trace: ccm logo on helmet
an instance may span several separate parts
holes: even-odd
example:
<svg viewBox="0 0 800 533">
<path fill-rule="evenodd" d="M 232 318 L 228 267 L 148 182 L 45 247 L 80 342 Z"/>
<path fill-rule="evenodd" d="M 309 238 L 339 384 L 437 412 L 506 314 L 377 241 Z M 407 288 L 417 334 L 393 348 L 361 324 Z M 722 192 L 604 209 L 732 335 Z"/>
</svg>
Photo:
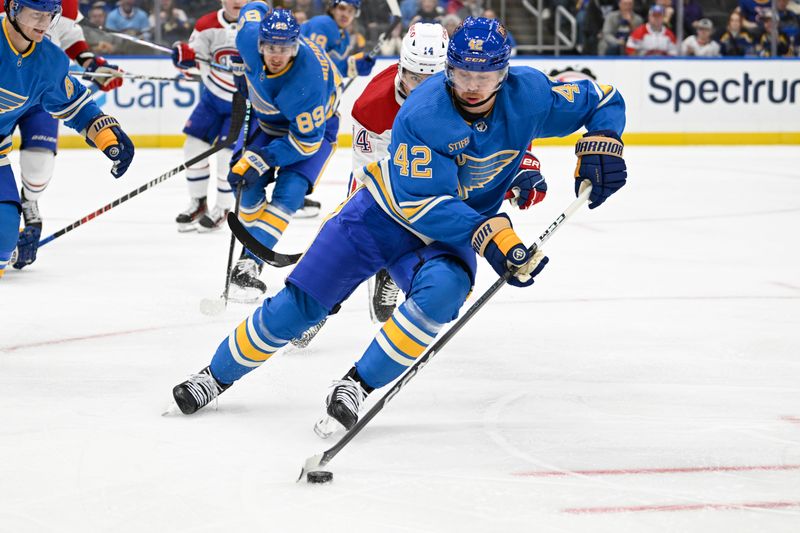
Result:
<svg viewBox="0 0 800 533">
<path fill-rule="evenodd" d="M 481 58 L 473 57 L 467 57 L 463 59 L 467 62 L 483 63 L 487 61 L 487 59 L 482 57 Z"/>
</svg>

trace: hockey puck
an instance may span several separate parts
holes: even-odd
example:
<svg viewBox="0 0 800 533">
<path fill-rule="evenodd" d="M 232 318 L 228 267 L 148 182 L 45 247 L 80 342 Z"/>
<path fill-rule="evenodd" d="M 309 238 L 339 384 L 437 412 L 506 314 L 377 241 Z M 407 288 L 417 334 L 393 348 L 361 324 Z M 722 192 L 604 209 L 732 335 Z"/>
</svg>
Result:
<svg viewBox="0 0 800 533">
<path fill-rule="evenodd" d="M 333 480 L 333 473 L 329 471 L 311 471 L 307 473 L 307 482 L 317 484 L 328 483 Z"/>
</svg>

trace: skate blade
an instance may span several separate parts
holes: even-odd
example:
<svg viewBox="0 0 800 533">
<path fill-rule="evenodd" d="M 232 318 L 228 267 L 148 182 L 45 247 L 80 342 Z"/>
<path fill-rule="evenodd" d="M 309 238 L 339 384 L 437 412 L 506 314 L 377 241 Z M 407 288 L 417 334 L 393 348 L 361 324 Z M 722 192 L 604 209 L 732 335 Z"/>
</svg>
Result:
<svg viewBox="0 0 800 533">
<path fill-rule="evenodd" d="M 257 302 L 264 294 L 259 289 L 249 288 L 242 288 L 232 284 L 229 289 L 228 301 L 248 304 Z"/>
<path fill-rule="evenodd" d="M 298 219 L 302 219 L 313 218 L 317 217 L 320 213 L 320 208 L 313 207 L 309 208 L 302 208 L 295 212 L 292 218 Z"/>
<path fill-rule="evenodd" d="M 332 417 L 325 415 L 314 425 L 314 431 L 321 439 L 328 439 L 335 433 L 341 430 L 345 430 L 344 426 L 337 421 Z"/>
<path fill-rule="evenodd" d="M 205 315 L 211 316 L 215 316 L 220 314 L 225 311 L 226 307 L 226 303 L 222 297 L 211 299 L 205 299 L 201 300 L 200 305 L 200 311 Z"/>
<path fill-rule="evenodd" d="M 181 414 L 180 408 L 178 406 L 173 400 L 166 408 L 162 413 L 161 416 L 171 416 L 179 414 Z"/>
<path fill-rule="evenodd" d="M 184 224 L 178 223 L 177 225 L 177 229 L 179 233 L 185 233 L 195 231 L 197 230 L 197 224 L 198 223 L 194 222 L 192 223 Z"/>
<path fill-rule="evenodd" d="M 198 224 L 197 228 L 197 232 L 200 233 L 209 233 L 214 232 L 220 230 L 222 226 L 221 224 L 210 227 L 208 227 Z"/>
</svg>

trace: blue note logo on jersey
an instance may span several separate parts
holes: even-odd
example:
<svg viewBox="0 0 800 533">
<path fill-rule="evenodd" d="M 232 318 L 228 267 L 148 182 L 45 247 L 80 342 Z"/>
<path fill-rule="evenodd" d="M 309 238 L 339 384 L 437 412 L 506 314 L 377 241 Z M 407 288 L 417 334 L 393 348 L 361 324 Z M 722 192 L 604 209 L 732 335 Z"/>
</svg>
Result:
<svg viewBox="0 0 800 533">
<path fill-rule="evenodd" d="M 456 162 L 459 167 L 458 173 L 459 179 L 459 198 L 466 200 L 469 196 L 470 192 L 477 189 L 482 189 L 506 168 L 510 164 L 515 160 L 520 151 L 512 150 L 503 150 L 484 158 L 477 158 L 463 153 L 457 156 Z"/>
<path fill-rule="evenodd" d="M 24 105 L 28 98 L 10 91 L 0 88 L 0 114 L 12 111 Z"/>
</svg>

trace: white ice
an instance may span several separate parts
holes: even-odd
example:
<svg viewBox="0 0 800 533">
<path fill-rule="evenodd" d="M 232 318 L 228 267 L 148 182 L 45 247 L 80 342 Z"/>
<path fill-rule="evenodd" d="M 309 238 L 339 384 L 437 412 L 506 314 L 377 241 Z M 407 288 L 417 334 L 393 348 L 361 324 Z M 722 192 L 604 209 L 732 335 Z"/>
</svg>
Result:
<svg viewBox="0 0 800 533">
<path fill-rule="evenodd" d="M 294 483 L 304 459 L 332 445 L 315 437 L 311 427 L 322 411 L 328 383 L 346 373 L 376 332 L 368 317 L 365 289 L 359 289 L 305 351 L 283 351 L 238 383 L 210 407 L 193 416 L 161 417 L 174 385 L 207 364 L 220 341 L 256 306 L 232 304 L 224 314 L 212 319 L 199 313 L 199 300 L 221 293 L 230 234 L 178 234 L 172 221 L 188 200 L 182 176 L 177 176 L 41 248 L 36 264 L 0 279 L 3 318 L 0 333 L 0 531 L 161 532 L 207 531 L 346 532 L 712 532 L 800 532 L 800 168 L 798 147 L 696 147 L 654 148 L 626 147 L 630 184 L 598 210 L 581 209 L 544 247 L 552 261 L 530 289 L 504 288 L 329 466 L 336 476 L 330 486 Z M 128 175 L 114 181 L 107 161 L 96 152 L 64 150 L 58 156 L 56 178 L 41 201 L 47 235 L 166 171 L 181 160 L 180 150 L 140 150 Z M 565 147 L 537 149 L 550 187 L 544 204 L 512 215 L 519 232 L 531 242 L 572 199 L 574 156 Z M 344 149 L 336 155 L 315 195 L 329 211 L 343 198 L 350 156 Z M 295 220 L 278 247 L 283 252 L 303 251 L 321 221 Z M 469 304 L 496 279 L 488 265 L 480 264 L 479 280 Z M 262 278 L 277 292 L 287 271 L 267 268 Z"/>
</svg>

